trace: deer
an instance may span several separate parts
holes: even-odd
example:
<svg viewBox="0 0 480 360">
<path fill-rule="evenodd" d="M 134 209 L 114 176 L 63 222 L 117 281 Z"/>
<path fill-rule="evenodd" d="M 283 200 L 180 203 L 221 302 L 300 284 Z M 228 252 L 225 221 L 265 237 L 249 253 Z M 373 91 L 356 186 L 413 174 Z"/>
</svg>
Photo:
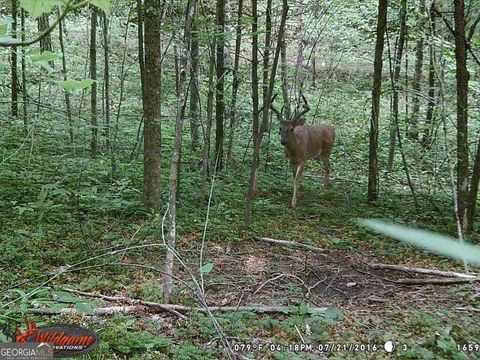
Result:
<svg viewBox="0 0 480 360">
<path fill-rule="evenodd" d="M 331 125 L 322 124 L 304 125 L 306 119 L 304 115 L 310 110 L 307 100 L 302 93 L 303 104 L 302 108 L 297 110 L 291 118 L 286 120 L 283 117 L 283 111 L 278 111 L 274 106 L 275 95 L 271 102 L 270 108 L 275 113 L 280 124 L 281 143 L 284 147 L 285 153 L 291 164 L 293 169 L 294 185 L 293 194 L 291 202 L 292 207 L 296 208 L 301 176 L 308 159 L 315 159 L 321 161 L 325 170 L 324 179 L 324 187 L 328 188 L 330 177 L 330 158 L 335 136 L 335 128 Z"/>
</svg>

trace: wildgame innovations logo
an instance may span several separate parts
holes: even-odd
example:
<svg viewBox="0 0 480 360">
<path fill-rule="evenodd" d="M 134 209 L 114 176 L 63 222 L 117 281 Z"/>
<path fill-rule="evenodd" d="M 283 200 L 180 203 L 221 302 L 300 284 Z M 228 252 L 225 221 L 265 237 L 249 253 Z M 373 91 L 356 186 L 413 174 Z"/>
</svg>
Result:
<svg viewBox="0 0 480 360">
<path fill-rule="evenodd" d="M 88 353 L 97 347 L 99 340 L 95 333 L 86 328 L 75 325 L 63 324 L 59 324 L 37 327 L 35 322 L 27 319 L 26 322 L 26 330 L 23 332 L 17 324 L 17 330 L 16 343 L 4 343 L 1 345 L 9 345 L 13 347 L 22 343 L 36 343 L 37 346 L 42 343 L 51 347 L 53 358 L 70 357 L 79 356 Z M 24 360 L 37 359 L 33 357 L 12 357 L 11 360 Z M 0 352 L 0 360 L 5 359 Z"/>
</svg>

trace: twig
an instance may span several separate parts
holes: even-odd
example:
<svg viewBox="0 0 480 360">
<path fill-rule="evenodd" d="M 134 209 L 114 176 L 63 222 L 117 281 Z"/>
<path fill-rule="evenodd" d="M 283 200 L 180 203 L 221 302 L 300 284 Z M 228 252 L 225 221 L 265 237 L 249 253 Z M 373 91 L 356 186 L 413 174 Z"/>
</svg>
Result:
<svg viewBox="0 0 480 360">
<path fill-rule="evenodd" d="M 424 274 L 428 274 L 449 277 L 461 278 L 468 279 L 472 279 L 476 278 L 480 275 L 460 273 L 451 271 L 445 271 L 432 269 L 411 267 L 391 264 L 376 263 L 372 263 L 368 265 L 375 269 L 387 269 Z"/>
<path fill-rule="evenodd" d="M 467 278 L 469 279 L 463 278 L 464 279 L 458 278 L 453 278 L 449 279 L 441 278 L 429 278 L 411 279 L 407 278 L 403 279 L 399 279 L 394 281 L 396 284 L 409 285 L 429 285 L 427 284 L 436 285 L 441 285 L 460 284 L 480 281 L 480 277 L 473 278 Z"/>
<path fill-rule="evenodd" d="M 480 314 L 480 308 L 464 307 L 457 307 L 456 310 L 463 311 L 479 312 Z"/>
<path fill-rule="evenodd" d="M 67 292 L 90 297 L 95 297 L 110 301 L 124 302 L 130 305 L 142 305 L 157 308 L 170 313 L 186 321 L 188 318 L 174 309 L 170 307 L 166 306 L 163 304 L 147 301 L 139 299 L 135 299 L 124 296 L 109 296 L 105 295 L 86 292 L 76 290 L 67 288 L 63 288 L 62 290 Z"/>
<path fill-rule="evenodd" d="M 324 256 L 326 256 L 327 255 L 321 253 L 328 251 L 327 250 L 309 245 L 292 241 L 282 240 L 270 238 L 262 237 L 256 237 L 256 236 L 252 239 L 259 241 L 271 243 L 278 245 L 285 246 L 290 246 L 302 248 L 319 253 Z"/>
</svg>

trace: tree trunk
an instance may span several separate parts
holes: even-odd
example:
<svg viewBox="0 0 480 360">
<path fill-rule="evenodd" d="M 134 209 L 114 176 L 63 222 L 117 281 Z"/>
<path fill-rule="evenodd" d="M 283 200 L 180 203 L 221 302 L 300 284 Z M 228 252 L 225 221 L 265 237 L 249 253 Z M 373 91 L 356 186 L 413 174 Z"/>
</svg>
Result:
<svg viewBox="0 0 480 360">
<path fill-rule="evenodd" d="M 43 13 L 38 19 L 38 29 L 40 33 L 44 32 L 46 30 L 50 27 L 49 20 L 49 14 L 47 13 Z M 52 41 L 51 40 L 51 32 L 44 37 L 40 40 L 40 50 L 41 52 L 48 51 L 53 51 Z M 49 66 L 53 68 L 54 67 L 54 63 L 55 62 L 52 61 L 48 62 Z"/>
<path fill-rule="evenodd" d="M 429 11 L 430 21 L 430 27 L 429 58 L 428 88 L 428 98 L 427 109 L 423 134 L 422 139 L 422 145 L 424 148 L 428 148 L 431 146 L 432 140 L 431 138 L 433 130 L 434 112 L 436 104 L 435 93 L 435 45 L 433 40 L 436 35 L 436 25 L 435 20 L 436 16 L 433 8 L 434 4 L 433 3 Z"/>
<path fill-rule="evenodd" d="M 90 53 L 89 57 L 90 61 L 90 78 L 94 81 L 91 87 L 91 99 L 90 103 L 91 111 L 91 155 L 93 159 L 97 156 L 98 140 L 98 132 L 97 109 L 97 82 L 96 84 L 97 76 L 96 49 L 97 15 L 97 9 L 92 4 L 91 9 L 91 18 L 90 41 Z"/>
<path fill-rule="evenodd" d="M 104 53 L 104 88 L 105 110 L 105 129 L 104 134 L 106 141 L 106 147 L 109 154 L 113 151 L 112 147 L 110 131 L 110 78 L 109 59 L 110 55 L 109 44 L 109 33 L 108 35 L 109 20 L 106 14 L 103 12 L 103 31 Z"/>
<path fill-rule="evenodd" d="M 213 119 L 213 101 L 215 93 L 214 74 L 215 76 L 215 50 L 216 46 L 215 41 L 215 37 L 213 37 L 210 46 L 210 56 L 209 63 L 208 84 L 207 107 L 207 115 L 206 128 L 204 136 L 203 157 L 203 165 L 201 189 L 201 195 L 202 203 L 205 203 L 207 198 L 206 194 L 207 194 L 206 190 L 207 178 L 210 172 L 210 153 L 211 131 Z"/>
<path fill-rule="evenodd" d="M 286 33 L 285 35 L 285 39 L 282 40 L 281 47 L 281 73 L 282 91 L 285 115 L 288 120 L 291 116 L 291 110 L 289 98 L 288 74 L 287 60 L 287 56 Z"/>
<path fill-rule="evenodd" d="M 463 234 L 468 226 L 467 210 L 468 204 L 468 83 L 469 77 L 466 60 L 466 48 L 464 2 L 463 0 L 455 0 L 454 5 L 455 9 L 454 13 L 455 25 L 455 51 L 456 65 L 457 95 L 457 188 L 458 210 L 458 216 Z"/>
<path fill-rule="evenodd" d="M 245 227 L 249 229 L 252 219 L 252 214 L 254 191 L 254 184 L 256 183 L 256 179 L 258 175 L 258 167 L 255 160 L 256 159 L 255 155 L 258 151 L 258 147 L 259 115 L 259 103 L 258 60 L 258 21 L 257 0 L 251 0 L 252 14 L 252 52 L 251 75 L 252 97 L 252 114 L 253 118 L 252 125 L 252 137 L 254 145 L 254 151 L 251 176 L 250 175 L 250 180 L 246 201 Z"/>
<path fill-rule="evenodd" d="M 225 31 L 225 0 L 217 0 L 216 11 L 217 38 L 216 45 L 216 73 L 217 77 L 216 90 L 216 104 L 215 108 L 216 112 L 216 128 L 215 151 L 217 170 L 223 170 L 223 152 L 224 130 L 224 86 L 225 78 L 224 55 L 225 37 L 224 39 Z"/>
<path fill-rule="evenodd" d="M 303 18 L 304 6 L 303 1 L 300 1 L 299 4 L 297 19 L 296 34 L 297 32 L 297 48 L 296 71 L 296 86 L 297 92 L 296 97 L 296 103 L 300 104 L 301 100 L 301 96 L 303 92 L 304 75 L 303 62 L 304 40 Z"/>
<path fill-rule="evenodd" d="M 390 124 L 390 136 L 389 147 L 388 166 L 388 170 L 392 172 L 394 159 L 397 131 L 396 127 L 399 123 L 398 119 L 399 109 L 399 91 L 398 93 L 400 77 L 401 65 L 405 41 L 406 25 L 406 12 L 407 0 L 401 0 L 401 3 L 399 19 L 400 25 L 398 42 L 398 46 L 395 53 L 394 69 L 392 83 L 393 81 L 393 105 L 392 120 Z"/>
<path fill-rule="evenodd" d="M 412 113 L 408 128 L 407 136 L 413 140 L 418 140 L 418 121 L 420 114 L 420 94 L 422 89 L 423 73 L 424 44 L 424 35 L 423 31 L 425 24 L 423 17 L 425 10 L 424 2 L 420 1 L 420 19 L 417 28 L 417 34 L 421 37 L 416 41 L 415 50 L 415 57 L 416 55 L 413 83 L 412 81 L 413 96 Z"/>
<path fill-rule="evenodd" d="M 160 175 L 161 171 L 161 90 L 161 66 L 160 61 L 161 57 L 160 48 L 160 4 L 158 0 L 145 0 L 145 11 L 144 18 L 145 34 L 144 38 L 145 42 L 145 80 L 146 78 L 144 92 L 145 96 L 143 100 L 144 108 L 144 186 L 145 204 L 147 208 L 153 209 L 158 211 L 161 207 Z"/>
<path fill-rule="evenodd" d="M 25 47 L 22 47 L 21 52 L 22 56 L 21 60 L 22 76 L 22 90 L 23 112 L 23 119 L 25 130 L 27 130 L 28 126 L 28 95 L 27 91 L 26 68 L 26 54 Z M 21 38 L 22 42 L 25 42 L 25 10 L 21 7 Z"/>
<path fill-rule="evenodd" d="M 18 50 L 17 46 L 13 46 L 11 50 L 11 115 L 16 118 L 18 115 L 18 65 L 17 67 Z M 17 19 L 18 7 L 17 0 L 12 0 L 12 21 L 11 25 L 12 35 L 13 38 L 17 38 Z"/>
<path fill-rule="evenodd" d="M 229 137 L 227 153 L 227 158 L 229 161 L 232 157 L 233 142 L 237 111 L 236 105 L 237 101 L 237 97 L 239 85 L 239 79 L 238 75 L 240 55 L 241 48 L 242 32 L 243 1 L 244 0 L 239 0 L 238 5 L 237 16 L 236 33 L 235 52 L 233 73 L 232 94 L 232 100 L 230 108 L 230 120 Z"/>
<path fill-rule="evenodd" d="M 74 129 L 71 108 L 70 94 L 68 90 L 65 89 L 64 91 L 66 111 L 67 118 L 69 129 L 69 143 L 72 148 L 72 155 L 76 157 L 76 153 L 74 141 Z M 63 35 L 64 37 L 64 20 L 59 21 L 59 37 L 60 49 L 62 53 L 62 66 L 63 80 L 66 81 L 68 77 L 67 76 L 66 53 L 65 45 Z M 60 7 L 57 7 L 57 14 L 59 17 L 62 11 Z"/>
<path fill-rule="evenodd" d="M 140 76 L 141 80 L 142 102 L 142 108 L 143 106 L 143 99 L 145 99 L 145 65 L 144 42 L 144 38 L 143 9 L 143 5 L 142 0 L 137 0 L 137 21 L 138 25 L 137 30 L 138 43 Z"/>
<path fill-rule="evenodd" d="M 198 27 L 196 21 L 193 21 L 191 35 L 191 45 L 190 56 L 191 60 L 190 73 L 191 79 L 190 102 L 190 123 L 191 145 L 192 152 L 193 151 L 197 150 L 199 139 L 200 115 L 199 110 L 200 100 L 199 57 Z M 193 10 L 196 14 L 196 1 Z"/>
<path fill-rule="evenodd" d="M 194 16 L 196 0 L 189 0 L 187 7 L 187 14 L 183 37 L 183 43 L 180 51 L 179 88 L 179 94 L 177 106 L 177 112 L 175 128 L 175 137 L 171 163 L 169 185 L 169 231 L 167 244 L 168 246 L 165 263 L 164 294 L 164 303 L 169 303 L 173 286 L 173 267 L 174 253 L 176 245 L 176 214 L 177 190 L 182 140 L 182 132 L 186 103 L 186 88 L 187 56 L 190 46 L 192 21 Z"/>
<path fill-rule="evenodd" d="M 252 0 L 252 7 L 255 11 L 252 10 L 253 15 L 252 30 L 252 93 L 253 106 L 253 122 L 252 139 L 254 143 L 254 147 L 251 171 L 248 190 L 246 198 L 245 217 L 244 224 L 246 228 L 250 227 L 252 216 L 253 202 L 258 180 L 259 156 L 262 139 L 268 123 L 268 117 L 275 80 L 276 72 L 280 56 L 281 43 L 284 39 L 285 33 L 285 28 L 288 11 L 288 0 L 283 0 L 283 7 L 281 20 L 278 33 L 277 45 L 276 49 L 270 77 L 268 90 L 263 105 L 263 119 L 260 128 L 258 126 L 258 83 L 257 79 L 258 73 L 256 68 L 258 65 L 258 35 L 256 34 L 258 21 L 257 6 L 256 0 Z"/>
<path fill-rule="evenodd" d="M 384 44 L 384 36 L 386 27 L 386 23 L 388 0 L 379 0 L 378 9 L 378 19 L 376 33 L 376 40 L 374 66 L 374 74 L 372 96 L 372 111 L 370 131 L 369 154 L 369 168 L 368 191 L 367 199 L 370 201 L 378 199 L 378 179 L 379 175 L 377 154 L 378 144 L 378 130 L 380 106 L 380 101 L 382 78 L 382 67 L 383 63 L 382 59 Z"/>
</svg>

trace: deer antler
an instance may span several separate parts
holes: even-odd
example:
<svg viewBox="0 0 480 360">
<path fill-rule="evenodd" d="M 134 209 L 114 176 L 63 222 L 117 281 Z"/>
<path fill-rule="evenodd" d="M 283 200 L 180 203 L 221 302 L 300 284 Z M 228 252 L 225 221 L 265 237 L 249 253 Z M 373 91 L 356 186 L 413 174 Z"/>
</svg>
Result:
<svg viewBox="0 0 480 360">
<path fill-rule="evenodd" d="M 302 93 L 302 98 L 304 103 L 302 107 L 304 108 L 299 112 L 295 112 L 295 114 L 292 120 L 296 125 L 304 115 L 310 110 L 310 108 L 306 99 L 304 95 Z"/>
<path fill-rule="evenodd" d="M 279 94 L 275 94 L 271 100 L 271 102 L 270 107 L 272 111 L 276 114 L 279 121 L 280 122 L 284 122 L 282 114 L 279 110 L 274 107 L 274 101 L 276 97 Z"/>
</svg>

